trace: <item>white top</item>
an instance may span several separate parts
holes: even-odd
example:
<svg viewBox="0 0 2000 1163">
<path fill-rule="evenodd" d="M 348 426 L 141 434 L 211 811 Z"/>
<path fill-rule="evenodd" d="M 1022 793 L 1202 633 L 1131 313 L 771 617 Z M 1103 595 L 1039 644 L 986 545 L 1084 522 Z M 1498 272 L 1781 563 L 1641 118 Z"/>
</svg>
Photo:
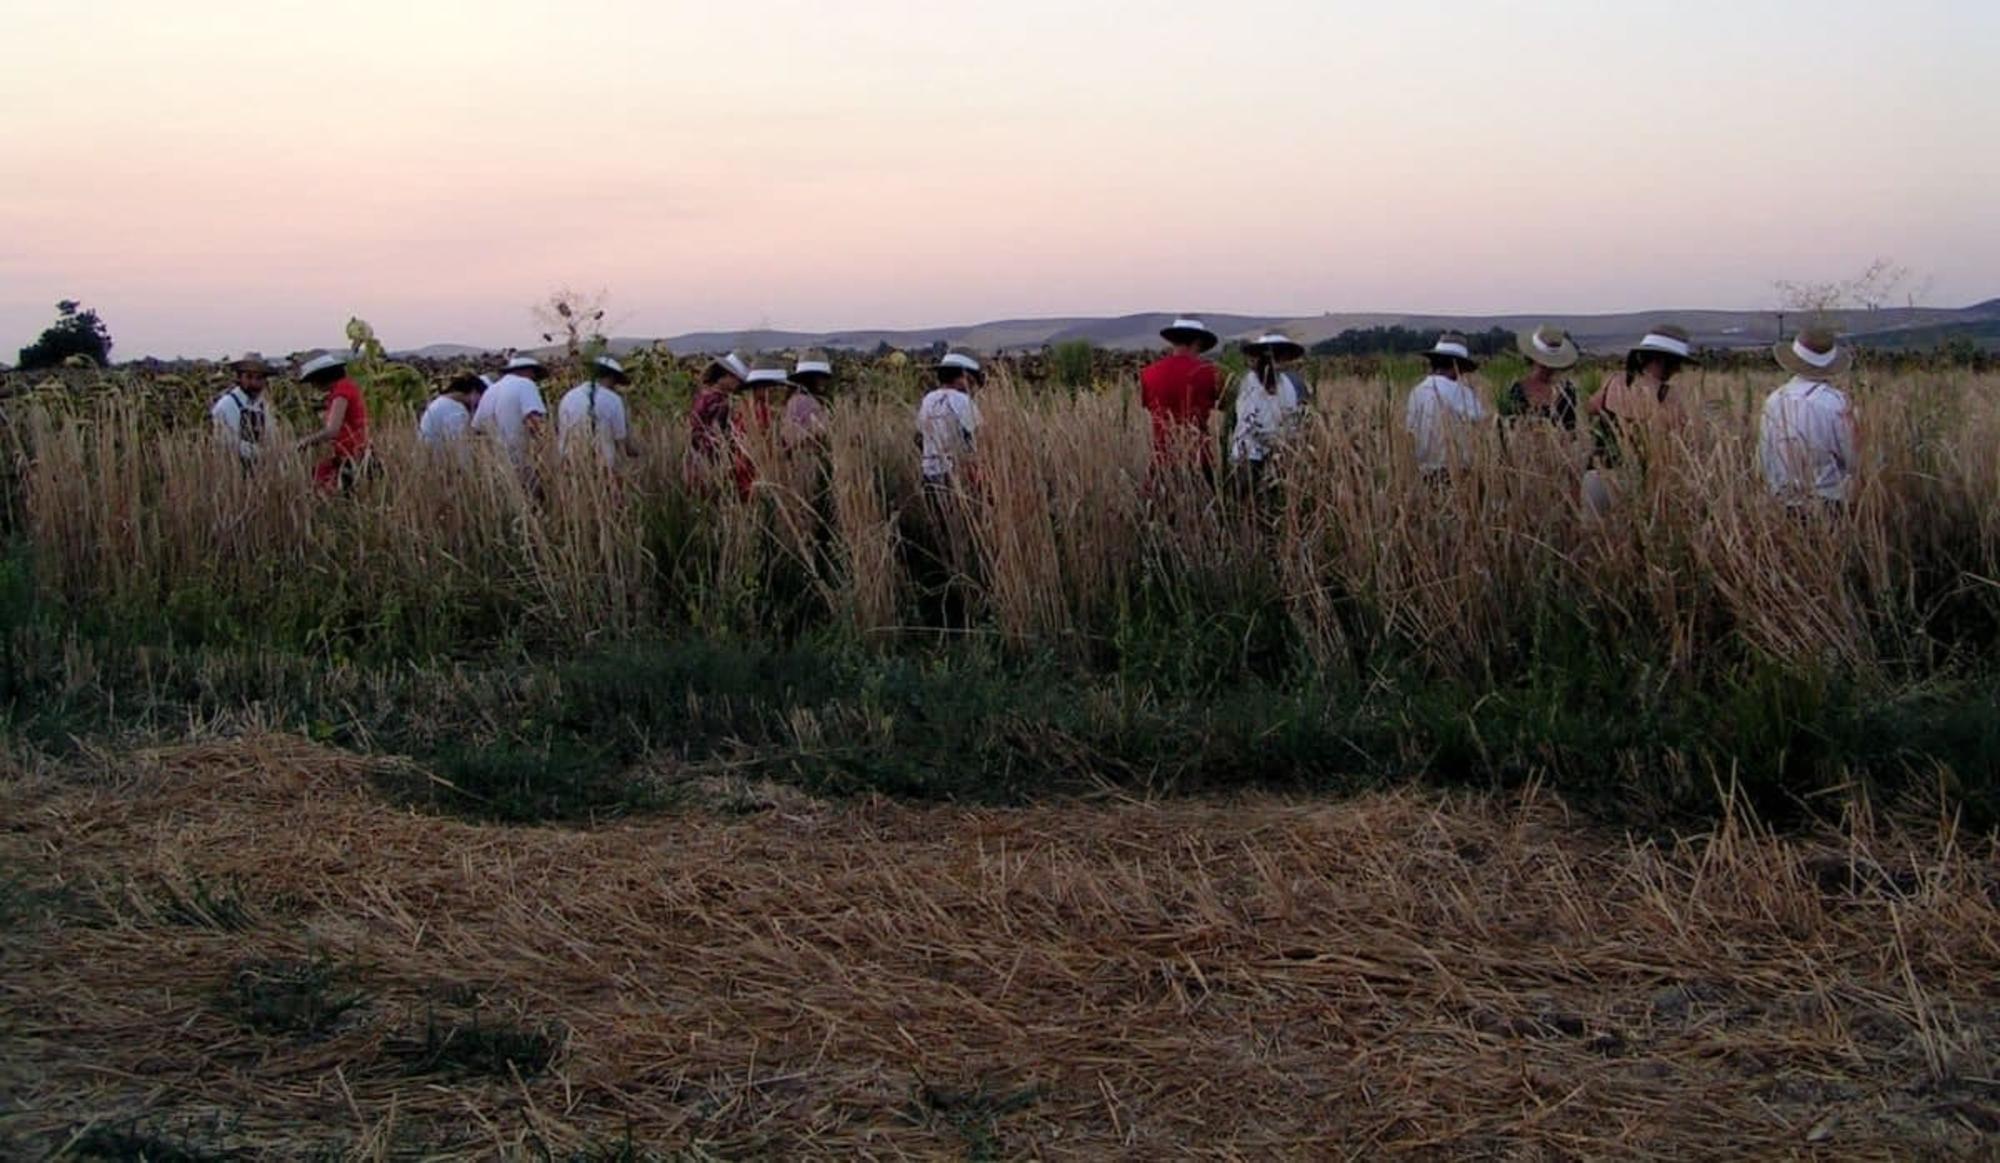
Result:
<svg viewBox="0 0 2000 1163">
<path fill-rule="evenodd" d="M 936 480 L 949 476 L 955 468 L 957 458 L 971 452 L 973 439 L 980 422 L 977 406 L 967 393 L 955 387 L 939 387 L 928 393 L 921 402 L 917 414 L 917 426 L 922 439 L 922 471 L 925 479 Z"/>
<path fill-rule="evenodd" d="M 1446 470 L 1454 460 L 1463 461 L 1469 457 L 1469 425 L 1483 421 L 1490 415 L 1485 405 L 1471 387 L 1443 375 L 1433 375 L 1420 382 L 1412 392 L 1406 410 L 1406 428 L 1415 440 L 1417 462 L 1424 472 Z"/>
<path fill-rule="evenodd" d="M 524 457 L 527 443 L 527 418 L 532 415 L 546 415 L 546 409 L 536 381 L 523 376 L 509 374 L 501 377 L 483 395 L 471 421 L 473 431 L 496 439 L 509 456 L 517 461 Z"/>
<path fill-rule="evenodd" d="M 218 439 L 245 461 L 254 459 L 259 453 L 268 420 L 262 396 L 252 397 L 240 387 L 232 387 L 216 400 L 210 411 Z"/>
<path fill-rule="evenodd" d="M 1796 377 L 1768 397 L 1762 412 L 1759 436 L 1759 456 L 1764 477 L 1772 493 L 1792 502 L 1814 497 L 1835 502 L 1848 500 L 1857 463 L 1855 429 L 1850 404 L 1844 393 L 1827 383 Z"/>
<path fill-rule="evenodd" d="M 463 440 L 470 435 L 472 415 L 467 406 L 449 395 L 440 395 L 432 400 L 420 417 L 418 435 L 421 442 L 428 446 L 439 447 Z"/>
<path fill-rule="evenodd" d="M 628 437 L 629 431 L 626 407 L 619 393 L 610 387 L 590 381 L 574 387 L 562 397 L 557 409 L 557 430 L 566 454 L 594 443 L 605 466 L 616 467 L 620 443 Z"/>
<path fill-rule="evenodd" d="M 1279 372 L 1277 389 L 1268 391 L 1255 371 L 1248 371 L 1238 383 L 1235 412 L 1236 418 L 1231 440 L 1230 455 L 1233 462 L 1261 463 L 1276 452 L 1301 417 L 1301 405 L 1296 383 L 1290 375 Z"/>
</svg>

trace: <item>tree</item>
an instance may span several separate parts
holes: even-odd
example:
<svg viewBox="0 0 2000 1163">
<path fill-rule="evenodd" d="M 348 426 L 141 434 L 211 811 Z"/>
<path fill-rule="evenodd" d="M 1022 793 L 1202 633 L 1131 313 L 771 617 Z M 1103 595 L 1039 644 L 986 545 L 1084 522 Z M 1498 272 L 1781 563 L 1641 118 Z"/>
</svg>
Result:
<svg viewBox="0 0 2000 1163">
<path fill-rule="evenodd" d="M 588 295 L 563 286 L 531 310 L 536 322 L 543 329 L 542 338 L 545 343 L 563 342 L 571 359 L 580 361 L 600 354 L 607 348 L 607 340 L 604 334 L 608 295 L 603 289 Z"/>
<path fill-rule="evenodd" d="M 100 366 L 108 364 L 112 341 L 109 331 L 94 309 L 84 309 L 78 301 L 64 300 L 57 304 L 59 318 L 33 345 L 20 349 L 18 361 L 21 371 L 61 367 L 74 356 L 84 356 Z"/>
</svg>

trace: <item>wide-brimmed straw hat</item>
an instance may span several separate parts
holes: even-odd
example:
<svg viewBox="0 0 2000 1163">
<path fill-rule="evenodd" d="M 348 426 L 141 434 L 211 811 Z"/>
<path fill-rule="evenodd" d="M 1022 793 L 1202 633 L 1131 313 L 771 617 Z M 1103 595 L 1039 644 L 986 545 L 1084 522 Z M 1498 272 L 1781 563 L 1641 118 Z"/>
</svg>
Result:
<svg viewBox="0 0 2000 1163">
<path fill-rule="evenodd" d="M 935 370 L 939 372 L 954 371 L 961 372 L 977 380 L 983 380 L 984 376 L 983 368 L 977 358 L 968 353 L 960 351 L 951 351 L 942 357 L 935 366 Z"/>
<path fill-rule="evenodd" d="M 1480 362 L 1472 355 L 1465 337 L 1455 332 L 1447 332 L 1440 335 L 1431 349 L 1423 354 L 1432 358 L 1451 358 L 1470 368 L 1477 368 Z"/>
<path fill-rule="evenodd" d="M 592 360 L 592 366 L 597 370 L 615 377 L 622 382 L 629 382 L 629 375 L 620 363 L 609 355 L 601 355 Z"/>
<path fill-rule="evenodd" d="M 516 355 L 508 360 L 503 369 L 504 373 L 512 373 L 526 371 L 537 371 L 544 370 L 544 365 L 536 358 L 526 355 Z"/>
<path fill-rule="evenodd" d="M 298 371 L 298 378 L 302 381 L 308 380 L 324 372 L 345 367 L 351 357 L 345 352 L 336 351 L 326 353 L 308 360 Z"/>
<path fill-rule="evenodd" d="M 740 381 L 747 381 L 751 373 L 743 358 L 736 353 L 732 352 L 712 359 L 705 369 L 703 375 L 704 381 L 710 378 L 718 371 L 733 376 Z"/>
<path fill-rule="evenodd" d="M 1654 327 L 1636 344 L 1629 351 L 1633 354 L 1658 354 L 1671 356 L 1690 363 L 1699 363 L 1700 359 L 1693 345 L 1692 337 L 1686 329 L 1677 325 L 1666 324 Z"/>
<path fill-rule="evenodd" d="M 744 385 L 749 388 L 758 389 L 781 386 L 793 386 L 786 367 L 782 363 L 772 362 L 759 362 L 744 378 Z"/>
<path fill-rule="evenodd" d="M 833 370 L 830 360 L 823 353 L 809 352 L 802 356 L 796 361 L 792 374 L 794 380 L 802 380 L 814 377 L 832 378 Z"/>
<path fill-rule="evenodd" d="M 1798 376 L 1815 380 L 1827 380 L 1846 372 L 1853 364 L 1853 350 L 1840 343 L 1836 332 L 1830 327 L 1815 325 L 1804 329 L 1791 340 L 1781 341 L 1774 346 L 1774 356 L 1782 367 Z"/>
<path fill-rule="evenodd" d="M 1243 344 L 1246 353 L 1268 353 L 1281 363 L 1302 359 L 1307 351 L 1304 345 L 1281 332 L 1269 331 Z"/>
<path fill-rule="evenodd" d="M 1575 366 L 1580 360 L 1580 351 L 1564 329 L 1551 325 L 1545 325 L 1518 333 L 1517 340 L 1519 352 L 1531 362 L 1555 370 L 1566 370 Z"/>
<path fill-rule="evenodd" d="M 249 371 L 260 372 L 268 375 L 273 369 L 272 362 L 258 352 L 248 352 L 230 361 L 229 366 L 232 371 Z"/>
<path fill-rule="evenodd" d="M 1219 344 L 1221 338 L 1199 318 L 1182 316 L 1176 319 L 1160 332 L 1161 337 L 1171 344 L 1191 343 L 1203 352 L 1211 350 Z"/>
</svg>

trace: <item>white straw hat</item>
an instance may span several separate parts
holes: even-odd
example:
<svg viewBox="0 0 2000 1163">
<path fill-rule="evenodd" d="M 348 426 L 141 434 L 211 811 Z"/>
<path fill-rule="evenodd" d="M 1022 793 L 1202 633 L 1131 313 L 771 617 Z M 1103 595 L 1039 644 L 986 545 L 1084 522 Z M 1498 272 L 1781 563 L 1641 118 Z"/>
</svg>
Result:
<svg viewBox="0 0 2000 1163">
<path fill-rule="evenodd" d="M 1219 336 L 1199 318 L 1183 316 L 1177 318 L 1159 333 L 1169 343 L 1176 344 L 1192 342 L 1199 350 L 1205 352 L 1211 350 L 1220 343 Z"/>
<path fill-rule="evenodd" d="M 307 380 L 321 373 L 332 369 L 345 367 L 350 358 L 347 353 L 336 351 L 326 353 L 309 360 L 299 369 L 298 376 L 299 380 Z"/>
<path fill-rule="evenodd" d="M 1517 334 L 1517 342 L 1520 353 L 1533 363 L 1555 370 L 1566 370 L 1575 366 L 1581 358 L 1580 351 L 1564 329 L 1549 324 Z"/>
<path fill-rule="evenodd" d="M 1480 363 L 1471 353 L 1466 339 L 1461 335 L 1451 332 L 1447 332 L 1440 335 L 1433 348 L 1424 354 L 1431 357 L 1452 358 L 1470 367 L 1476 368 Z"/>
<path fill-rule="evenodd" d="M 508 360 L 503 370 L 508 373 L 529 370 L 542 370 L 543 366 L 540 361 L 531 356 L 523 355 L 516 355 Z"/>
<path fill-rule="evenodd" d="M 593 366 L 598 369 L 609 373 L 623 380 L 629 380 L 629 375 L 620 363 L 609 355 L 600 355 L 593 360 Z"/>
<path fill-rule="evenodd" d="M 747 381 L 751 373 L 741 356 L 733 352 L 712 359 L 705 370 L 703 378 L 707 379 L 719 370 L 741 381 Z"/>
<path fill-rule="evenodd" d="M 1674 325 L 1663 325 L 1652 328 L 1644 338 L 1629 350 L 1633 353 L 1652 353 L 1668 355 L 1690 362 L 1699 362 L 1690 334 L 1684 328 Z"/>
<path fill-rule="evenodd" d="M 744 377 L 745 387 L 758 388 L 789 385 L 790 381 L 786 368 L 780 364 L 761 363 Z"/>
<path fill-rule="evenodd" d="M 954 369 L 970 373 L 976 376 L 982 374 L 982 369 L 978 360 L 967 353 L 953 351 L 943 356 L 935 366 L 938 371 Z"/>
<path fill-rule="evenodd" d="M 1272 331 L 1263 334 L 1253 340 L 1247 341 L 1243 345 L 1246 352 L 1268 352 L 1281 362 L 1287 362 L 1300 359 L 1307 353 L 1303 344 L 1280 332 Z"/>
<path fill-rule="evenodd" d="M 822 359 L 800 359 L 796 364 L 793 371 L 794 377 L 813 375 L 832 376 L 832 367 L 830 361 Z"/>
<path fill-rule="evenodd" d="M 1782 367 L 1803 378 L 1819 381 L 1829 380 L 1852 367 L 1853 353 L 1850 348 L 1839 343 L 1837 335 L 1831 328 L 1814 325 L 1803 330 L 1791 340 L 1779 342 L 1774 349 L 1774 356 Z"/>
</svg>

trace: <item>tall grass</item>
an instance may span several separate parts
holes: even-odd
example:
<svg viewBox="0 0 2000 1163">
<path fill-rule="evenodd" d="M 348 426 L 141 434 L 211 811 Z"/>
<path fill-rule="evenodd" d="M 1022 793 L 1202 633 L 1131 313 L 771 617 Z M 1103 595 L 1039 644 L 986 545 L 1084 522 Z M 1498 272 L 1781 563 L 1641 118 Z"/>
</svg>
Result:
<svg viewBox="0 0 2000 1163">
<path fill-rule="evenodd" d="M 304 463 L 281 456 L 245 474 L 194 425 L 168 431 L 151 411 L 104 399 L 87 409 L 17 413 L 18 525 L 39 596 L 84 629 L 182 645 L 249 645 L 381 661 L 526 651 L 569 653 L 609 644 L 694 636 L 779 643 L 830 639 L 882 650 L 929 639 L 961 641 L 1123 682 L 1128 696 L 1211 694 L 1250 682 L 1347 692 L 1357 701 L 1420 686 L 1461 705 L 1530 690 L 1522 715 L 1580 715 L 1639 741 L 1648 715 L 1688 716 L 1679 699 L 1768 706 L 1769 737 L 1717 738 L 1722 748 L 1798 748 L 1785 726 L 1833 695 L 1885 706 L 2000 672 L 2000 413 L 1994 377 L 1919 372 L 1856 385 L 1868 464 L 1846 514 L 1794 513 L 1768 498 L 1754 470 L 1755 410 L 1778 376 L 1717 372 L 1690 382 L 1693 420 L 1683 431 L 1637 434 L 1616 472 L 1616 503 L 1600 515 L 1578 503 L 1588 439 L 1521 422 L 1482 432 L 1447 483 L 1420 476 L 1400 424 L 1405 384 L 1352 378 L 1321 381 L 1314 414 L 1261 495 L 1150 465 L 1148 432 L 1129 385 L 1075 395 L 1033 395 L 1001 380 L 985 392 L 976 467 L 952 494 L 927 495 L 919 482 L 907 376 L 892 370 L 836 404 L 825 444 L 799 450 L 753 435 L 756 486 L 740 496 L 726 469 L 690 480 L 681 418 L 641 414 L 634 425 L 644 454 L 614 479 L 587 462 L 546 461 L 539 496 L 498 456 L 430 456 L 393 423 L 376 437 L 384 474 L 345 499 L 315 496 Z M 1455 704 L 1468 736 L 1453 747 L 1475 756 L 1496 744 Z"/>
</svg>

